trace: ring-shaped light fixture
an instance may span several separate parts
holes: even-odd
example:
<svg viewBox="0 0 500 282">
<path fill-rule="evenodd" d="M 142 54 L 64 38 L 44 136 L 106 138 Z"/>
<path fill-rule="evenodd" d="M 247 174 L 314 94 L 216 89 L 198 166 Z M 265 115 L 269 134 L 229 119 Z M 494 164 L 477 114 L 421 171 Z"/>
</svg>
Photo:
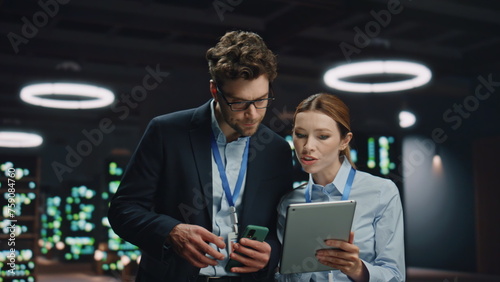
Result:
<svg viewBox="0 0 500 282">
<path fill-rule="evenodd" d="M 39 84 L 34 84 L 23 87 L 20 94 L 22 100 L 31 104 L 44 107 L 64 109 L 88 109 L 105 107 L 113 102 L 115 98 L 113 92 L 107 89 L 100 87 L 86 84 L 64 83 L 41 83 Z M 70 96 L 87 98 L 91 99 L 73 100 L 67 100 L 56 98 L 40 97 L 49 95 L 58 96 Z"/>
<path fill-rule="evenodd" d="M 32 133 L 12 131 L 0 131 L 0 147 L 15 148 L 21 148 L 38 147 L 43 143 L 43 139 L 40 135 Z"/>
<path fill-rule="evenodd" d="M 327 71 L 324 76 L 324 81 L 326 85 L 335 89 L 351 92 L 369 93 L 376 92 L 389 92 L 400 91 L 415 88 L 423 85 L 429 82 L 432 76 L 431 71 L 424 65 L 416 63 L 403 61 L 388 60 L 386 61 L 371 61 L 348 64 L 336 67 Z M 342 79 L 362 75 L 379 75 L 381 74 L 395 74 L 412 75 L 415 77 L 405 80 L 392 82 L 376 83 L 363 83 L 349 82 Z"/>
</svg>

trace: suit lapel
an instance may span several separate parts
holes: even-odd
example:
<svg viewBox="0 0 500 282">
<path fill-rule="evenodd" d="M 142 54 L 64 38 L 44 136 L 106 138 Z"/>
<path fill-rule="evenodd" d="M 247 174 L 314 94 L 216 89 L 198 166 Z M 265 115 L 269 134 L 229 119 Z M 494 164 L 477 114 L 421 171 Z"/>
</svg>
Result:
<svg viewBox="0 0 500 282">
<path fill-rule="evenodd" d="M 192 122 L 192 127 L 190 131 L 190 137 L 193 155 L 196 163 L 197 173 L 200 183 L 201 192 L 205 202 L 205 206 L 211 218 L 213 213 L 212 208 L 213 203 L 212 196 L 212 167 L 210 143 L 209 137 L 211 133 L 210 102 L 207 103 L 198 108 L 193 115 Z"/>
<path fill-rule="evenodd" d="M 210 219 L 214 218 L 212 208 L 213 202 L 212 193 L 212 164 L 210 142 L 211 127 L 210 110 L 210 102 L 207 103 L 198 108 L 193 115 L 192 126 L 190 133 L 191 144 L 197 169 L 197 174 L 199 178 L 203 196 Z M 262 157 L 263 153 L 258 153 L 263 150 L 263 141 L 259 139 L 260 133 L 263 127 L 259 127 L 256 133 L 250 138 L 248 168 L 247 169 L 245 187 L 243 198 L 244 207 L 258 206 L 259 193 L 263 193 L 259 189 L 262 175 L 266 170 L 267 165 Z M 247 218 L 252 216 L 251 213 L 252 209 L 248 208 L 244 209 L 240 219 L 242 222 L 246 222 Z"/>
</svg>

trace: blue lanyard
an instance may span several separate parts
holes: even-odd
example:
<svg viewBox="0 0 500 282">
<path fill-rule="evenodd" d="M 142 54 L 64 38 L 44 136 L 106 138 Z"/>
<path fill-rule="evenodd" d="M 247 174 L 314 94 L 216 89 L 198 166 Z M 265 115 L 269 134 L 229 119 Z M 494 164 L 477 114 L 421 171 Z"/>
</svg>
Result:
<svg viewBox="0 0 500 282">
<path fill-rule="evenodd" d="M 345 185 L 343 194 L 341 200 L 348 200 L 356 171 L 352 166 Z M 308 183 L 307 187 L 306 185 L 305 195 L 305 199 L 307 203 L 310 203 L 311 201 L 311 183 Z"/>
<path fill-rule="evenodd" d="M 218 168 L 221 179 L 222 185 L 228 202 L 230 207 L 235 207 L 235 204 L 239 196 L 242 186 L 243 179 L 246 172 L 248 159 L 248 155 L 250 139 L 248 139 L 244 150 L 242 160 L 238 177 L 235 187 L 233 196 L 231 192 L 224 165 L 221 158 L 219 149 L 214 136 L 212 132 L 211 137 L 211 145 L 213 153 L 214 158 Z"/>
</svg>

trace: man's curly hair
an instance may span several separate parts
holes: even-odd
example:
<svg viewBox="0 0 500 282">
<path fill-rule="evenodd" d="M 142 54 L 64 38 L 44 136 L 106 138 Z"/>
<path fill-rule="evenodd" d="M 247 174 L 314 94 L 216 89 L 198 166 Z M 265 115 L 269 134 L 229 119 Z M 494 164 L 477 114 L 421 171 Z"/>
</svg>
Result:
<svg viewBox="0 0 500 282">
<path fill-rule="evenodd" d="M 268 48 L 261 37 L 253 32 L 237 31 L 232 31 L 226 33 L 215 46 L 209 49 L 206 54 L 209 67 L 209 72 L 213 81 L 222 85 L 226 80 L 234 80 L 240 78 L 251 80 L 256 78 L 263 74 L 266 75 L 270 82 L 276 78 L 277 74 L 277 60 L 275 55 Z"/>
</svg>

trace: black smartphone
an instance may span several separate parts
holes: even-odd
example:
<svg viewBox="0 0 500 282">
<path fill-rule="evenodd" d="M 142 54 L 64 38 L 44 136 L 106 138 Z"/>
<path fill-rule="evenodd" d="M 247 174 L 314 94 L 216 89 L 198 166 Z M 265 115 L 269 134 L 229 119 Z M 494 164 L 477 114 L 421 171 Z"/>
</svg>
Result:
<svg viewBox="0 0 500 282">
<path fill-rule="evenodd" d="M 254 225 L 248 225 L 240 236 L 238 241 L 244 238 L 255 240 L 262 242 L 264 241 L 269 231 L 270 230 L 266 227 Z M 230 272 L 231 267 L 236 267 L 243 266 L 243 264 L 235 260 L 230 259 L 225 267 L 226 271 Z M 228 247 L 232 248 L 232 245 Z"/>
</svg>

